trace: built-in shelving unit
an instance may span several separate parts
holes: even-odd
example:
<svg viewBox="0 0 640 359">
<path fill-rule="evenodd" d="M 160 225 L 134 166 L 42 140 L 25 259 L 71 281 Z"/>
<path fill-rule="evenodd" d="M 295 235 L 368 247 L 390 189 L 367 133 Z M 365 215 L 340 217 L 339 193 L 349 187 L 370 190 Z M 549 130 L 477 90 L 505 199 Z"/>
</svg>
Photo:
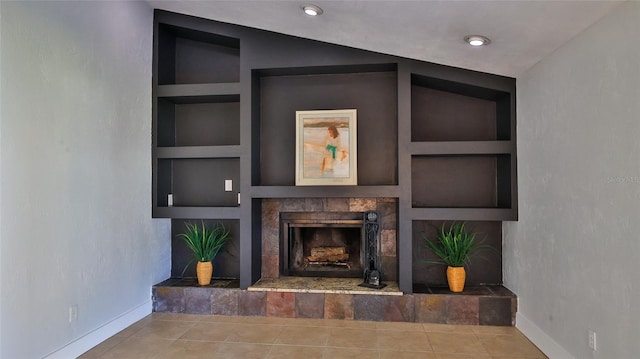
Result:
<svg viewBox="0 0 640 359">
<path fill-rule="evenodd" d="M 238 206 L 238 190 L 225 190 L 225 181 L 230 180 L 238 186 L 240 178 L 240 90 L 239 79 L 240 59 L 239 40 L 234 38 L 168 23 L 157 22 L 155 35 L 154 88 L 154 215 L 158 217 L 182 218 L 197 215 L 200 219 L 218 215 L 227 218 L 239 218 L 239 211 L 227 208 Z"/>
<path fill-rule="evenodd" d="M 413 219 L 490 220 L 508 220 L 517 218 L 517 208 L 511 184 L 515 182 L 515 143 L 513 129 L 514 86 L 505 88 L 500 81 L 492 87 L 481 87 L 473 83 L 463 83 L 420 75 L 411 74 L 411 139 L 409 150 L 411 157 L 411 211 Z"/>
<path fill-rule="evenodd" d="M 421 235 L 437 224 L 455 220 L 469 221 L 471 225 L 487 231 L 495 239 L 501 236 L 501 221 L 517 219 L 515 108 L 515 79 L 459 69 L 288 36 L 156 10 L 154 27 L 153 140 L 153 217 L 172 218 L 173 232 L 187 221 L 220 221 L 233 228 L 237 249 L 233 257 L 222 257 L 221 261 L 234 267 L 223 274 L 240 278 L 240 288 L 247 288 L 261 277 L 262 200 L 273 198 L 396 198 L 398 205 L 398 277 L 401 290 L 411 293 L 414 281 L 424 281 L 422 264 L 418 264 L 414 254 L 422 252 Z M 356 109 L 358 113 L 358 186 L 295 186 L 295 110 Z M 501 282 L 501 275 L 494 262 L 477 281 Z M 179 243 L 175 243 L 174 257 L 180 255 Z M 225 183 L 232 181 L 232 191 L 226 190 Z M 182 259 L 175 259 L 173 265 L 180 267 Z"/>
</svg>

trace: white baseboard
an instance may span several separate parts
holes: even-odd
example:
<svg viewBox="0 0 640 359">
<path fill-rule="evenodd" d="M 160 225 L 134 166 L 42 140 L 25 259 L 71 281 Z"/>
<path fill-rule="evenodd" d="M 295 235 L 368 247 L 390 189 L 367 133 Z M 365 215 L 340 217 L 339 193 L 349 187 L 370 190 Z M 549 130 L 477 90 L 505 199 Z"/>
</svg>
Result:
<svg viewBox="0 0 640 359">
<path fill-rule="evenodd" d="M 575 358 L 530 320 L 520 313 L 516 313 L 516 327 L 547 356 L 551 359 L 575 359 Z"/>
<path fill-rule="evenodd" d="M 63 359 L 76 358 L 115 334 L 119 332 L 148 315 L 152 312 L 152 301 L 147 301 L 141 305 L 130 310 L 98 328 L 75 340 L 45 357 L 45 359 Z"/>
</svg>

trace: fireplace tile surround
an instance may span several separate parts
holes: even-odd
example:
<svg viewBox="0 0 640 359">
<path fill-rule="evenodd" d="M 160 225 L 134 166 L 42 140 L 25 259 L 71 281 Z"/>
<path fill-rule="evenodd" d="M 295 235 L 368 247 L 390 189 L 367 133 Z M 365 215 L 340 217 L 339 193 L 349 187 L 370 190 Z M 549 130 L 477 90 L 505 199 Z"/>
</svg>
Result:
<svg viewBox="0 0 640 359">
<path fill-rule="evenodd" d="M 397 238 L 397 199 L 393 198 L 295 198 L 291 199 L 262 199 L 262 278 L 279 278 L 281 274 L 279 269 L 280 257 L 280 212 L 354 212 L 379 211 L 381 218 L 381 227 L 380 236 L 382 251 L 382 281 L 397 281 L 397 258 L 396 254 Z"/>
</svg>

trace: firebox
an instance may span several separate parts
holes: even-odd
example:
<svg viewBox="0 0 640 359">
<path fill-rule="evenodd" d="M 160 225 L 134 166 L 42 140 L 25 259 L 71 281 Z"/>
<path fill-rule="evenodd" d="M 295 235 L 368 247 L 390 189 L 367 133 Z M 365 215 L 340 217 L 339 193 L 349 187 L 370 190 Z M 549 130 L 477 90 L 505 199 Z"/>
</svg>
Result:
<svg viewBox="0 0 640 359">
<path fill-rule="evenodd" d="M 363 227 L 363 212 L 280 212 L 281 251 L 280 256 L 282 274 L 286 276 L 348 277 L 362 277 L 365 252 L 365 243 Z"/>
</svg>

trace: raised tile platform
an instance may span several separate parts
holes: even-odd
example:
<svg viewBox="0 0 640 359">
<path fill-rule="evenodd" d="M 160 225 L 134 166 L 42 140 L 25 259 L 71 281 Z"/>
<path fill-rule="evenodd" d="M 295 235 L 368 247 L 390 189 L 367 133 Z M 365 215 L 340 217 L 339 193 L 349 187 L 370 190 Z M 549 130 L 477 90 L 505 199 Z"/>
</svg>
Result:
<svg viewBox="0 0 640 359">
<path fill-rule="evenodd" d="M 514 326 L 517 307 L 517 297 L 503 286 L 489 286 L 467 287 L 463 293 L 451 293 L 445 288 L 429 288 L 423 285 L 414 285 L 414 294 L 403 294 L 393 287 L 394 283 L 389 283 L 388 294 L 373 289 L 358 287 L 353 289 L 354 279 L 333 279 L 333 288 L 329 282 L 308 277 L 291 280 L 274 279 L 260 282 L 246 290 L 240 290 L 236 280 L 215 280 L 208 286 L 199 287 L 193 278 L 167 280 L 153 287 L 152 291 L 154 312 L 182 313 L 212 315 L 233 315 L 302 318 L 318 318 L 356 320 L 417 322 L 451 324 Z M 286 286 L 288 280 L 292 288 Z"/>
</svg>

